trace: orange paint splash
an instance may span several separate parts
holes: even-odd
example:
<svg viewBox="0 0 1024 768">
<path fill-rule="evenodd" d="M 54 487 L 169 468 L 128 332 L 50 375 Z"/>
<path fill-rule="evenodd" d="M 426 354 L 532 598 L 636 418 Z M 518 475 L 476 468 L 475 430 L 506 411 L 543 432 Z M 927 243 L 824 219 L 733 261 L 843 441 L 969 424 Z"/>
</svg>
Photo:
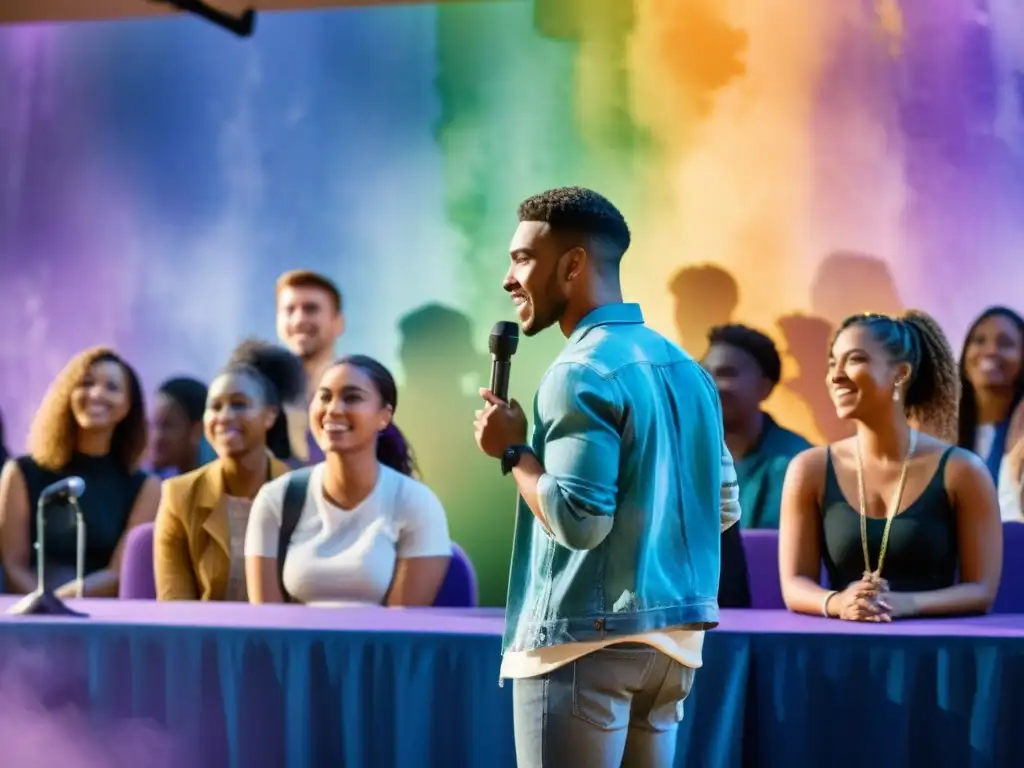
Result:
<svg viewBox="0 0 1024 768">
<path fill-rule="evenodd" d="M 685 265 L 712 261 L 736 277 L 740 295 L 730 318 L 754 325 L 783 341 L 774 322 L 782 315 L 807 308 L 806 284 L 817 258 L 809 224 L 813 187 L 813 111 L 823 67 L 828 58 L 836 21 L 825 3 L 785 0 L 768 3 L 737 3 L 718 0 L 638 0 L 636 22 L 630 48 L 634 118 L 650 131 L 657 151 L 649 157 L 646 214 L 637 228 L 633 257 L 623 262 L 624 291 L 645 306 L 650 324 L 678 340 L 684 332 L 667 284 L 672 274 Z M 776 415 L 815 438 L 807 405 L 780 388 L 770 407 Z M 701 348 L 700 339 L 680 339 L 691 351 Z"/>
<path fill-rule="evenodd" d="M 676 268 L 694 262 L 713 261 L 740 276 L 755 270 L 760 279 L 742 289 L 738 310 L 746 321 L 768 327 L 780 311 L 793 308 L 792 285 L 806 276 L 808 255 L 803 233 L 811 194 L 812 113 L 822 65 L 830 43 L 830 17 L 824 4 L 787 0 L 770 3 L 731 4 L 712 0 L 640 0 L 631 48 L 635 118 L 651 131 L 659 151 L 649 171 L 652 192 L 648 216 L 640 233 L 644 275 L 626 274 L 626 283 L 657 305 L 665 304 L 665 281 Z M 671 331 L 671 316 L 657 318 L 665 332 Z M 650 279 L 654 273 L 665 275 L 660 286 Z"/>
<path fill-rule="evenodd" d="M 888 50 L 891 56 L 897 57 L 901 54 L 904 35 L 904 25 L 903 16 L 897 0 L 876 0 L 875 11 L 881 33 L 885 36 Z"/>
</svg>

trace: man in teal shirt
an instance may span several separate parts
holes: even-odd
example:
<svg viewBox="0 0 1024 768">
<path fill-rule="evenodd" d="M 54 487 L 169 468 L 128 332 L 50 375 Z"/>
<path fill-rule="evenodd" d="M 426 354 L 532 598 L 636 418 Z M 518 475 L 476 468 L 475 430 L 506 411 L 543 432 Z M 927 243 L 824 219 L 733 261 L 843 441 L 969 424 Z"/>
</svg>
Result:
<svg viewBox="0 0 1024 768">
<path fill-rule="evenodd" d="M 738 481 L 741 512 L 740 528 L 778 528 L 783 484 L 790 459 L 812 446 L 803 436 L 779 426 L 761 407 L 781 378 L 781 360 L 773 341 L 763 333 L 738 323 L 714 328 L 708 334 L 709 347 L 702 363 L 714 379 L 720 395 L 726 443 L 733 457 Z"/>
</svg>

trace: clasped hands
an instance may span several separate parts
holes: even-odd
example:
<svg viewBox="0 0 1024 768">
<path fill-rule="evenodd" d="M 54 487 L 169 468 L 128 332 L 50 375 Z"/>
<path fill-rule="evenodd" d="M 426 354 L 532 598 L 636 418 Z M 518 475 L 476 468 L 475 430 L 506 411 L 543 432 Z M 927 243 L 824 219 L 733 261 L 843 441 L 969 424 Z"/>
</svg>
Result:
<svg viewBox="0 0 1024 768">
<path fill-rule="evenodd" d="M 843 620 L 869 622 L 889 622 L 894 618 L 906 615 L 910 612 L 909 602 L 904 596 L 889 590 L 888 582 L 875 573 L 865 573 L 861 579 L 851 584 L 845 589 L 831 598 L 832 607 L 838 610 L 838 617 Z"/>
</svg>

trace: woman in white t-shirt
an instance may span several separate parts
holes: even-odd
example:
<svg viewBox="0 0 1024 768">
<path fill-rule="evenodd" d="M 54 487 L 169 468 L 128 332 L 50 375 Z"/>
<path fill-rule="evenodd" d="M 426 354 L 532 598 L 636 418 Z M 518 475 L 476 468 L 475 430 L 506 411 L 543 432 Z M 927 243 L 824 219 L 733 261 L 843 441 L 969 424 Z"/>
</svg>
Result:
<svg viewBox="0 0 1024 768">
<path fill-rule="evenodd" d="M 1001 514 L 1003 521 L 1022 521 L 1021 454 L 1024 449 L 1024 318 L 1008 307 L 994 306 L 986 309 L 973 321 L 968 330 L 960 360 L 962 392 L 959 410 L 959 446 L 974 452 L 985 461 L 997 485 Z"/>
<path fill-rule="evenodd" d="M 393 606 L 431 606 L 447 572 L 452 550 L 444 508 L 430 489 L 412 477 L 413 463 L 408 445 L 393 421 L 398 392 L 393 377 L 382 364 L 366 356 L 347 356 L 324 372 L 310 407 L 310 428 L 326 459 L 311 469 L 305 501 L 287 550 L 282 579 L 287 594 L 296 602 L 353 602 Z M 284 602 L 279 582 L 277 557 L 288 474 L 263 486 L 253 502 L 245 543 L 246 575 L 250 603 Z"/>
</svg>

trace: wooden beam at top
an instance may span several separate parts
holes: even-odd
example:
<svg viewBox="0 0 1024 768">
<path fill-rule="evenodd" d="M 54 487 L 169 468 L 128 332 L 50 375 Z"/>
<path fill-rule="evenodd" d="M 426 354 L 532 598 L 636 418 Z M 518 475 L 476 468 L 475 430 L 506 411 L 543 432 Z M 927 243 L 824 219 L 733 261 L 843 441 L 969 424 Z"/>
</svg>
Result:
<svg viewBox="0 0 1024 768">
<path fill-rule="evenodd" d="M 177 12 L 169 5 L 148 0 L 0 0 L 0 24 L 66 21 L 107 20 L 159 16 L 164 16 Z M 413 5 L 429 2 L 457 2 L 461 0 L 210 0 L 211 5 L 228 13 L 235 14 L 249 7 L 259 11 L 292 11 L 350 7 Z"/>
</svg>

